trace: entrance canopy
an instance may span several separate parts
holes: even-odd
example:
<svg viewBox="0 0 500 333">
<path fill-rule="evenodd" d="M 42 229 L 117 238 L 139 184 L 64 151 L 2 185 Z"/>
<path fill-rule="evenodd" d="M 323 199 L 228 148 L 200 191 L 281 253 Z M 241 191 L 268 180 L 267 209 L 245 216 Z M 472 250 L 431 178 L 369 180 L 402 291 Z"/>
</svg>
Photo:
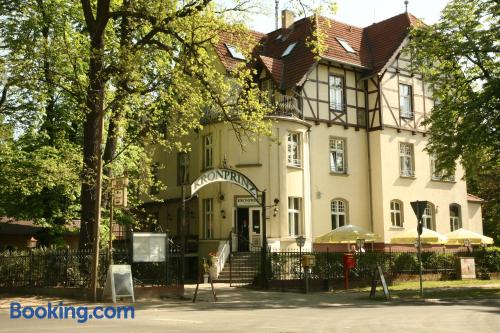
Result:
<svg viewBox="0 0 500 333">
<path fill-rule="evenodd" d="M 229 182 L 237 185 L 241 187 L 247 191 L 257 202 L 260 202 L 258 196 L 258 190 L 255 184 L 248 178 L 246 176 L 235 170 L 229 169 L 223 169 L 216 168 L 207 171 L 201 174 L 191 185 L 191 196 L 195 194 L 199 190 L 205 186 L 217 182 Z"/>
</svg>

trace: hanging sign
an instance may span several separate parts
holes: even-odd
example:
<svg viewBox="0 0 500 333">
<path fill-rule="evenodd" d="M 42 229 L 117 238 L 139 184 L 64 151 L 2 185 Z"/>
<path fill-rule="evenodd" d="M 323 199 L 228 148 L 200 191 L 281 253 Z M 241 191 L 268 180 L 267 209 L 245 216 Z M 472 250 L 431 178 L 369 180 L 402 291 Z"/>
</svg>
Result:
<svg viewBox="0 0 500 333">
<path fill-rule="evenodd" d="M 113 206 L 119 208 L 127 207 L 127 195 L 128 177 L 120 177 L 118 178 L 114 178 L 111 182 L 112 194 Z"/>
<path fill-rule="evenodd" d="M 229 182 L 237 185 L 241 187 L 247 191 L 254 199 L 258 201 L 258 192 L 257 188 L 253 182 L 248 178 L 244 175 L 237 171 L 230 169 L 211 169 L 201 174 L 191 185 L 191 195 L 195 194 L 199 190 L 205 186 L 212 183 L 219 182 Z"/>
</svg>

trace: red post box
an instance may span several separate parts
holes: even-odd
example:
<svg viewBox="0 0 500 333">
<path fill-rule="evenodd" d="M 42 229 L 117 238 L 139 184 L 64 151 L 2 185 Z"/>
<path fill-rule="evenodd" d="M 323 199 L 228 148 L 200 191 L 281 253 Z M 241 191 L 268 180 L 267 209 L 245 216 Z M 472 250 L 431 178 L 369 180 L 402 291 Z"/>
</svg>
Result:
<svg viewBox="0 0 500 333">
<path fill-rule="evenodd" d="M 355 267 L 356 265 L 356 261 L 353 253 L 345 253 L 343 256 L 344 276 L 344 285 L 345 289 L 349 289 L 349 270 Z"/>
</svg>

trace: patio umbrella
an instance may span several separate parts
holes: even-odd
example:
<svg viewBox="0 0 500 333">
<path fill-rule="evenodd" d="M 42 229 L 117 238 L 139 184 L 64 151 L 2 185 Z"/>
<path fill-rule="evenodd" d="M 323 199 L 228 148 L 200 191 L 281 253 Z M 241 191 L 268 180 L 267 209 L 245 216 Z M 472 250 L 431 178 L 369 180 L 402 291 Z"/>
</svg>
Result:
<svg viewBox="0 0 500 333">
<path fill-rule="evenodd" d="M 401 232 L 398 232 L 395 236 L 391 238 L 391 243 L 396 244 L 414 244 L 418 237 L 416 228 L 412 228 Z M 421 236 L 421 242 L 425 244 L 425 243 L 434 244 L 444 244 L 448 240 L 446 236 L 439 233 L 435 231 L 425 228 L 424 227 Z"/>
<path fill-rule="evenodd" d="M 315 238 L 315 243 L 355 243 L 357 239 L 363 239 L 366 241 L 374 241 L 380 239 L 379 235 L 371 232 L 361 227 L 353 225 L 345 225 Z"/>
<path fill-rule="evenodd" d="M 471 244 L 493 244 L 493 239 L 489 237 L 483 235 L 463 228 L 461 228 L 447 234 L 448 240 L 447 244 L 452 245 L 463 245 L 466 240 L 469 240 Z"/>
</svg>

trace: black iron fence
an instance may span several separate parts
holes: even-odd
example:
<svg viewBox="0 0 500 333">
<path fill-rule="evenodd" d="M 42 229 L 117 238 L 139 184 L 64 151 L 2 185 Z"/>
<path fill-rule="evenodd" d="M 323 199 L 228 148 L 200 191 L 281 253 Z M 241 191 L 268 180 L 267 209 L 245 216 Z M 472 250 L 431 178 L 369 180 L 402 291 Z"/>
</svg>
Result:
<svg viewBox="0 0 500 333">
<path fill-rule="evenodd" d="M 92 255 L 92 250 L 64 249 L 35 249 L 31 251 L 8 251 L 0 252 L 0 287 L 86 287 L 90 286 Z M 135 285 L 149 286 L 154 285 L 159 286 L 176 284 L 180 283 L 180 268 L 181 256 L 175 248 L 171 250 L 165 262 L 132 262 L 130 249 L 126 247 L 113 249 L 113 264 L 130 264 Z M 108 250 L 104 249 L 99 253 L 99 268 L 98 277 L 100 285 L 104 285 L 109 264 Z"/>
<path fill-rule="evenodd" d="M 335 252 L 310 252 L 288 251 L 269 252 L 269 271 L 268 280 L 273 281 L 283 281 L 287 282 L 302 280 L 305 273 L 301 263 L 302 255 L 310 254 L 315 256 L 315 264 L 308 275 L 311 280 L 332 281 L 340 281 L 344 279 L 343 253 Z M 369 282 L 377 266 L 381 267 L 388 280 L 416 276 L 419 272 L 417 252 L 368 252 L 354 254 L 356 265 L 349 273 L 350 279 L 358 284 L 363 284 Z M 489 273 L 495 273 L 499 271 L 496 261 L 492 259 L 492 254 L 482 250 L 471 253 L 456 253 L 422 252 L 422 265 L 424 274 L 435 274 L 442 279 L 450 279 L 457 278 L 457 257 L 475 257 L 477 277 L 487 278 Z"/>
</svg>

